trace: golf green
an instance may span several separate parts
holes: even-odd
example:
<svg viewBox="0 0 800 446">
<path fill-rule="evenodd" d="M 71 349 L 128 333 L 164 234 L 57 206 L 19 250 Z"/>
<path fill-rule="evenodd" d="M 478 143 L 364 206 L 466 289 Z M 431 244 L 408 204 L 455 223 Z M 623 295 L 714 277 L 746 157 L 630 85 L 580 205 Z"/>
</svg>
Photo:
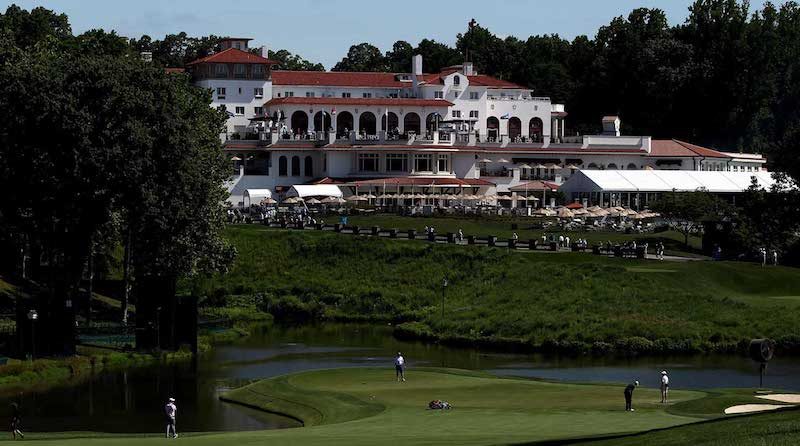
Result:
<svg viewBox="0 0 800 446">
<path fill-rule="evenodd" d="M 723 415 L 721 405 L 712 403 L 697 404 L 714 396 L 705 392 L 689 391 L 672 391 L 670 405 L 660 405 L 658 389 L 638 388 L 634 395 L 635 412 L 625 412 L 621 385 L 583 385 L 498 377 L 478 372 L 429 368 L 410 370 L 406 382 L 396 382 L 392 369 L 351 368 L 307 372 L 263 380 L 227 393 L 224 399 L 248 406 L 292 416 L 304 422 L 306 427 L 271 431 L 182 435 L 181 441 L 193 445 L 245 444 L 296 445 L 369 445 L 395 443 L 406 445 L 442 444 L 465 445 L 509 444 L 558 439 L 574 439 L 644 431 L 686 424 Z M 36 442 L 41 445 L 101 444 L 120 445 L 149 444 L 164 440 L 154 435 L 149 437 L 100 436 L 96 434 L 59 434 Z M 452 404 L 452 410 L 428 410 L 428 402 L 435 399 L 445 400 Z M 752 396 L 742 393 L 724 400 L 749 402 Z M 688 405 L 686 412 L 679 409 Z"/>
</svg>

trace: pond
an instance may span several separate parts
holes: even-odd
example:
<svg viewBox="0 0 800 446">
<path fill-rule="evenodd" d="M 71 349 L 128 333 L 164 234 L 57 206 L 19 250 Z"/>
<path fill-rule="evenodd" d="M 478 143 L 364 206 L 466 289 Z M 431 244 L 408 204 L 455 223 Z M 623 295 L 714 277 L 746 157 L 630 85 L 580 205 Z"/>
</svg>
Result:
<svg viewBox="0 0 800 446">
<path fill-rule="evenodd" d="M 387 379 L 393 379 L 392 359 L 395 353 L 401 351 L 407 359 L 409 379 L 413 379 L 413 368 L 419 366 L 438 366 L 482 370 L 497 374 L 585 382 L 626 382 L 637 378 L 644 386 L 657 387 L 662 369 L 669 370 L 672 388 L 757 387 L 759 365 L 744 357 L 711 355 L 666 358 L 604 358 L 588 357 L 570 358 L 523 354 L 501 353 L 396 340 L 392 335 L 392 327 L 354 324 L 327 324 L 311 326 L 276 326 L 257 329 L 252 336 L 234 344 L 219 346 L 197 361 L 197 365 L 187 364 L 141 368 L 132 371 L 103 373 L 83 383 L 44 391 L 4 396 L 0 402 L 6 408 L 12 400 L 22 404 L 24 429 L 35 432 L 70 431 L 92 431 L 118 433 L 160 432 L 162 425 L 162 408 L 167 397 L 173 396 L 178 400 L 178 431 L 208 431 L 276 429 L 299 426 L 294 420 L 219 402 L 220 393 L 253 380 L 313 369 L 368 366 L 387 367 Z M 765 386 L 800 392 L 800 358 L 775 358 L 769 366 Z"/>
</svg>

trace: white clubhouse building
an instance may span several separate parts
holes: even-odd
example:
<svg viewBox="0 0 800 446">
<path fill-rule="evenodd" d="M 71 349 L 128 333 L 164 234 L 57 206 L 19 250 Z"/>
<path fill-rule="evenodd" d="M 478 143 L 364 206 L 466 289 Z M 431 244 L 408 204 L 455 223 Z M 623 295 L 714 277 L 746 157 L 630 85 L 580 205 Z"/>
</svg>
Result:
<svg viewBox="0 0 800 446">
<path fill-rule="evenodd" d="M 246 190 L 268 190 L 278 198 L 294 185 L 337 184 L 345 190 L 380 193 L 417 191 L 482 194 L 507 194 L 535 179 L 557 188 L 578 170 L 677 170 L 743 172 L 762 172 L 766 161 L 762 156 L 722 152 L 676 140 L 655 140 L 648 136 L 621 136 L 619 117 L 604 116 L 602 135 L 567 136 L 565 130 L 566 108 L 523 86 L 477 73 L 469 62 L 434 73 L 424 73 L 422 56 L 413 57 L 411 73 L 304 72 L 272 70 L 276 63 L 266 58 L 266 48 L 255 54 L 248 49 L 249 38 L 224 40 L 223 51 L 187 65 L 196 85 L 213 90 L 213 106 L 225 108 L 230 116 L 225 137 L 225 150 L 233 162 L 236 172 L 229 185 L 232 204 L 241 204 Z"/>
</svg>

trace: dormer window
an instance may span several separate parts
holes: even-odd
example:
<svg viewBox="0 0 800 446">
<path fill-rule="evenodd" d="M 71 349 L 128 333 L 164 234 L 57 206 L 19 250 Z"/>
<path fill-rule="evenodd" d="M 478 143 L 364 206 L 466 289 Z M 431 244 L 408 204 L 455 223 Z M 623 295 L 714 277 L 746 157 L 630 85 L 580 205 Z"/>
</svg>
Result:
<svg viewBox="0 0 800 446">
<path fill-rule="evenodd" d="M 460 85 L 460 76 L 456 75 L 453 79 L 453 84 L 457 86 Z"/>
</svg>

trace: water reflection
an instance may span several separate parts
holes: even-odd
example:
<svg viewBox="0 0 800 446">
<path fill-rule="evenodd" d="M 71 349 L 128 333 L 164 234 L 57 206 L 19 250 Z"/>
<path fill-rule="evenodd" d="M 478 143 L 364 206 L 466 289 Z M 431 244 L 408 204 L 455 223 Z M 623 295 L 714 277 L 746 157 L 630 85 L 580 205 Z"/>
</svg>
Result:
<svg viewBox="0 0 800 446">
<path fill-rule="evenodd" d="M 220 393 L 253 380 L 307 370 L 340 367 L 385 366 L 391 376 L 393 355 L 398 351 L 403 351 L 411 374 L 415 367 L 431 365 L 484 370 L 499 374 L 585 382 L 626 382 L 637 378 L 645 385 L 656 387 L 661 369 L 670 370 L 671 382 L 675 388 L 751 387 L 758 384 L 758 366 L 745 358 L 730 356 L 710 356 L 624 359 L 614 358 L 558 358 L 535 355 L 499 353 L 397 340 L 391 336 L 391 326 L 327 324 L 318 326 L 280 326 L 258 330 L 249 338 L 233 345 L 221 346 L 195 363 L 144 368 L 125 372 L 99 374 L 95 378 L 74 386 L 18 395 L 7 395 L 0 403 L 7 407 L 11 400 L 19 401 L 23 409 L 25 429 L 32 431 L 160 432 L 163 427 L 162 407 L 167 397 L 174 396 L 178 401 L 178 431 L 209 431 L 270 429 L 298 426 L 293 420 L 222 403 L 217 399 Z M 770 364 L 765 384 L 771 387 L 800 391 L 800 359 L 777 358 Z"/>
</svg>

